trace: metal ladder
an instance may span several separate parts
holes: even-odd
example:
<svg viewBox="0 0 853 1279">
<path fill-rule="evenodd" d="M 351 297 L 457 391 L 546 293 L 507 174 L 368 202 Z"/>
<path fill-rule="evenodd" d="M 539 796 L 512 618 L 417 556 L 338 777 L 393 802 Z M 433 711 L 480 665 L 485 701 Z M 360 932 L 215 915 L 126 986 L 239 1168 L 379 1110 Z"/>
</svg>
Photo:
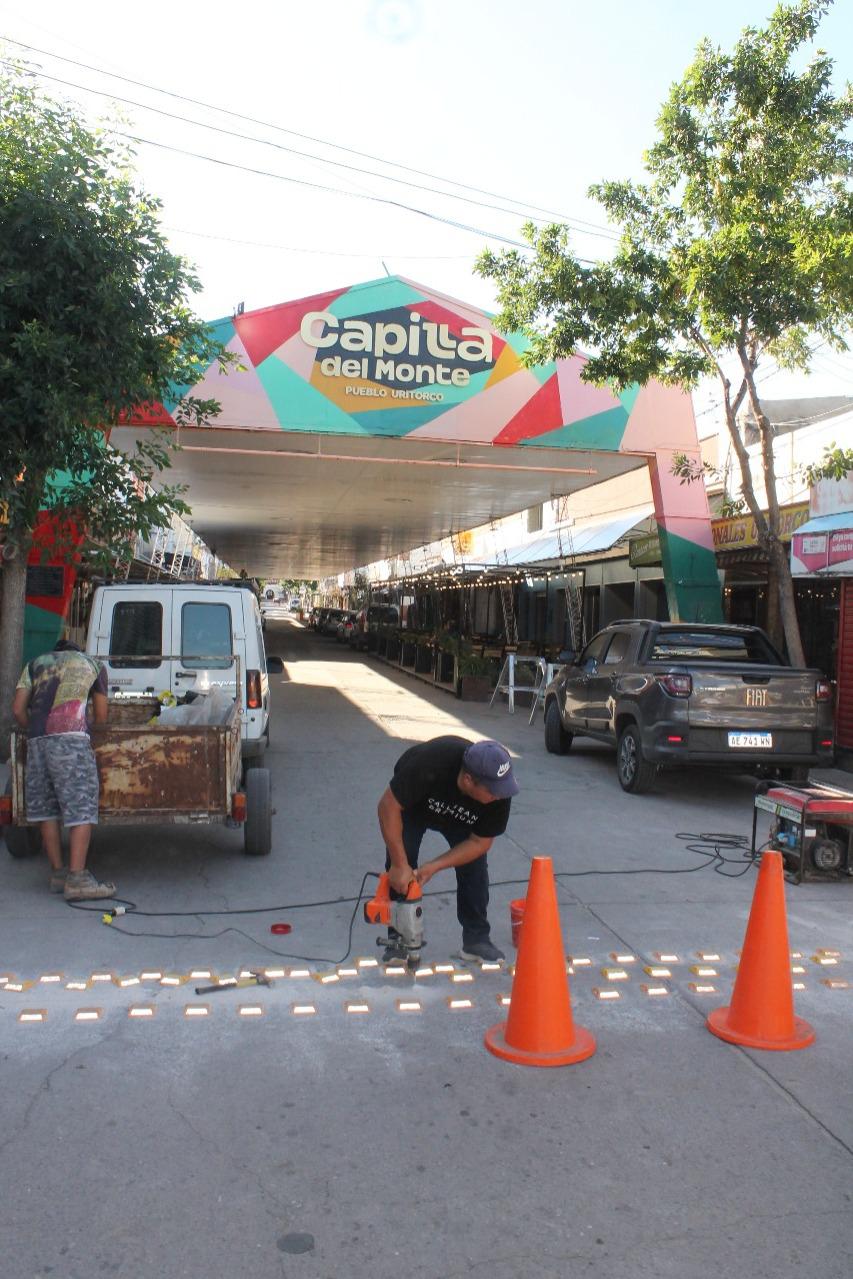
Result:
<svg viewBox="0 0 853 1279">
<path fill-rule="evenodd" d="M 181 578 L 184 556 L 192 541 L 192 532 L 188 525 L 181 523 L 180 529 L 176 539 L 170 569 L 170 576 L 174 579 Z"/>
<path fill-rule="evenodd" d="M 158 581 L 162 570 L 169 531 L 158 527 L 154 541 L 146 581 L 151 582 L 153 577 Z"/>
<path fill-rule="evenodd" d="M 498 581 L 504 627 L 505 644 L 509 646 L 517 646 L 518 640 L 517 621 L 515 611 L 514 589 L 511 583 L 502 579 Z M 509 570 L 509 561 L 505 546 L 499 541 L 498 530 L 496 521 L 491 520 L 491 529 L 494 537 L 496 562 L 501 569 Z"/>
<path fill-rule="evenodd" d="M 583 648 L 585 640 L 584 609 L 584 590 L 582 582 L 578 583 L 576 575 L 578 573 L 571 529 L 558 525 L 557 529 L 559 557 L 562 562 L 566 579 L 564 588 L 572 647 L 578 652 Z M 563 544 L 564 534 L 567 544 L 566 550 Z"/>
</svg>

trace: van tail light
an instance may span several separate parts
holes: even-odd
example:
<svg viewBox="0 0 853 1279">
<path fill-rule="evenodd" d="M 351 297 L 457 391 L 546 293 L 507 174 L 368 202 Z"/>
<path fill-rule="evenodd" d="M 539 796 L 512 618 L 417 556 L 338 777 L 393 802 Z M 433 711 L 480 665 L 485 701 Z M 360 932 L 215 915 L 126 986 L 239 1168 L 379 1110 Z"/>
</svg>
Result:
<svg viewBox="0 0 853 1279">
<path fill-rule="evenodd" d="M 258 709 L 262 706 L 261 673 L 259 670 L 248 670 L 246 676 L 246 700 L 248 709 Z"/>
<path fill-rule="evenodd" d="M 9 795 L 0 796 L 0 826 L 12 824 L 12 797 Z"/>
<path fill-rule="evenodd" d="M 670 696 L 686 698 L 692 694 L 692 677 L 688 674 L 668 674 L 658 677 L 659 684 Z"/>
<path fill-rule="evenodd" d="M 816 681 L 815 690 L 815 698 L 816 702 L 829 702 L 832 698 L 832 685 L 830 681 L 825 679 L 820 679 Z"/>
<path fill-rule="evenodd" d="M 232 808 L 231 815 L 233 820 L 237 822 L 245 822 L 247 813 L 247 801 L 245 792 L 236 792 L 232 798 Z"/>
</svg>

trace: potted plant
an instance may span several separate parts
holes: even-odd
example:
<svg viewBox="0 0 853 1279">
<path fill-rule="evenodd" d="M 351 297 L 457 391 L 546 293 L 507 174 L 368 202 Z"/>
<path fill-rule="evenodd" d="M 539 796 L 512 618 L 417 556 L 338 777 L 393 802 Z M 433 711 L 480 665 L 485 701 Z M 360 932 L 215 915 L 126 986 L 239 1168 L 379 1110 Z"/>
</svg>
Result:
<svg viewBox="0 0 853 1279">
<path fill-rule="evenodd" d="M 496 668 L 493 660 L 471 652 L 461 652 L 457 658 L 458 684 L 457 694 L 462 700 L 475 701 L 485 701 L 490 698 L 494 688 L 496 677 Z"/>
</svg>

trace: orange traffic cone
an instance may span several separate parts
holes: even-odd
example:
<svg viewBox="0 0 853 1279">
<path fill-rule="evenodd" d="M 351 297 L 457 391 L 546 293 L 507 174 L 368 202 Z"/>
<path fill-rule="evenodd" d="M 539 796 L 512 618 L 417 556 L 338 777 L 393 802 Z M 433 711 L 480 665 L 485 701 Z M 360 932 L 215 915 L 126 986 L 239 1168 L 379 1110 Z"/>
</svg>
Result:
<svg viewBox="0 0 853 1279">
<path fill-rule="evenodd" d="M 561 1066 L 585 1060 L 596 1051 L 596 1041 L 590 1032 L 573 1024 L 566 967 L 551 857 L 535 857 L 532 864 L 508 1018 L 490 1029 L 485 1035 L 485 1046 L 496 1056 L 520 1064 L 543 1067 Z"/>
<path fill-rule="evenodd" d="M 786 916 L 782 853 L 768 850 L 762 856 L 741 957 L 730 1006 L 717 1009 L 710 1014 L 706 1023 L 712 1033 L 729 1042 L 758 1049 L 789 1050 L 805 1048 L 815 1040 L 815 1033 L 810 1024 L 794 1015 L 792 979 Z"/>
</svg>

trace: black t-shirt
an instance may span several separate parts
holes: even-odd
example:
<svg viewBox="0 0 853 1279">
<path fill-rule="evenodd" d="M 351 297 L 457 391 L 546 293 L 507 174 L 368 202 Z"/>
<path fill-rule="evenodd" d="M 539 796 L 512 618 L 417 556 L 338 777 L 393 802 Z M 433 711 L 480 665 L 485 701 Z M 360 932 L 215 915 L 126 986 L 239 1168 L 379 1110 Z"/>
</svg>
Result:
<svg viewBox="0 0 853 1279">
<path fill-rule="evenodd" d="M 472 742 L 457 736 L 447 735 L 411 747 L 397 761 L 389 786 L 392 793 L 404 810 L 423 820 L 428 828 L 448 833 L 462 825 L 470 828 L 470 833 L 485 838 L 493 838 L 503 833 L 508 825 L 511 799 L 497 799 L 490 803 L 483 804 L 462 793 L 456 785 L 464 754 Z"/>
</svg>

